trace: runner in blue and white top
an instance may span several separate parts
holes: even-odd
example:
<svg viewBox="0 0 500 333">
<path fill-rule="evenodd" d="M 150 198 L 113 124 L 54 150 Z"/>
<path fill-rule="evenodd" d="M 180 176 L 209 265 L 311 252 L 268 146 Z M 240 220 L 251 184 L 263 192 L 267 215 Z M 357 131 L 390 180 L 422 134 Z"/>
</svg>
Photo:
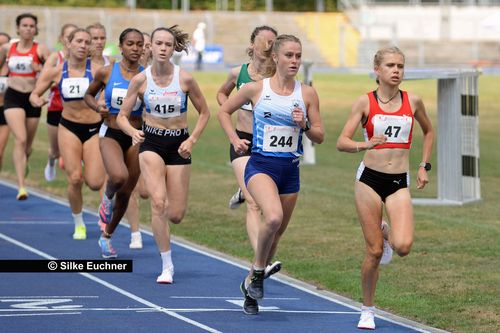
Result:
<svg viewBox="0 0 500 333">
<path fill-rule="evenodd" d="M 130 80 L 136 75 L 144 70 L 139 61 L 143 51 L 144 38 L 141 31 L 133 28 L 129 28 L 120 33 L 119 44 L 123 57 L 122 61 L 99 68 L 94 79 L 85 96 L 85 100 L 90 107 L 103 116 L 104 122 L 100 129 L 100 149 L 108 176 L 108 179 L 99 210 L 99 222 L 102 232 L 99 240 L 103 258 L 113 258 L 118 255 L 111 244 L 111 236 L 124 215 L 132 192 L 138 180 L 140 172 L 137 146 L 133 146 L 131 138 L 119 129 L 116 119 L 125 99 Z M 141 129 L 142 119 L 143 104 L 141 99 L 136 98 L 132 108 L 130 123 L 137 129 Z M 95 96 L 104 88 L 104 101 Z"/>
<path fill-rule="evenodd" d="M 319 100 L 314 88 L 299 83 L 294 79 L 301 65 L 302 47 L 299 39 L 290 35 L 279 35 L 273 44 L 272 57 L 276 64 L 276 72 L 270 79 L 246 84 L 234 95 L 229 98 L 221 107 L 218 117 L 222 127 L 228 136 L 237 153 L 242 154 L 250 148 L 248 140 L 240 139 L 236 133 L 231 121 L 231 114 L 240 108 L 244 103 L 251 101 L 253 106 L 254 134 L 252 153 L 245 171 L 245 182 L 249 192 L 263 212 L 264 220 L 259 229 L 253 265 L 241 286 L 242 291 L 255 301 L 264 297 L 264 272 L 274 241 L 280 238 L 289 223 L 300 190 L 299 169 L 299 157 L 301 153 L 301 137 L 305 133 L 311 141 L 320 144 L 324 138 L 324 131 L 319 112 Z"/>
<path fill-rule="evenodd" d="M 61 63 L 54 67 L 47 67 L 43 69 L 29 100 L 33 106 L 40 107 L 48 102 L 41 96 L 55 83 L 61 82 L 61 94 L 63 98 L 63 109 L 58 130 L 58 140 L 61 157 L 64 161 L 66 175 L 68 182 L 68 197 L 75 225 L 75 230 L 73 234 L 73 240 L 86 240 L 86 227 L 82 216 L 83 203 L 82 186 L 84 181 L 92 191 L 99 191 L 104 183 L 105 173 L 104 167 L 99 148 L 99 139 L 98 134 L 102 121 L 102 117 L 86 104 L 83 98 L 91 78 L 95 77 L 97 66 L 91 61 L 87 62 L 91 38 L 89 33 L 83 29 L 77 28 L 72 31 L 68 37 L 68 55 L 65 65 Z M 63 76 L 63 65 L 67 70 Z"/>
<path fill-rule="evenodd" d="M 173 282 L 174 269 L 171 256 L 169 222 L 177 224 L 181 222 L 186 212 L 191 165 L 191 156 L 192 150 L 207 124 L 210 115 L 206 101 L 195 79 L 190 74 L 174 65 L 170 60 L 175 50 L 179 52 L 187 50 L 188 35 L 175 26 L 168 28 L 161 27 L 154 30 L 151 36 L 152 44 L 152 65 L 133 78 L 130 83 L 126 98 L 117 118 L 118 126 L 132 138 L 133 145 L 140 143 L 139 154 L 140 167 L 151 202 L 152 227 L 162 260 L 162 273 L 157 279 L 157 283 L 168 284 Z M 143 129 L 139 130 L 133 127 L 128 120 L 137 96 L 143 100 L 147 111 L 143 113 L 144 120 Z M 187 126 L 187 96 L 199 114 L 198 121 L 190 136 Z"/>
</svg>

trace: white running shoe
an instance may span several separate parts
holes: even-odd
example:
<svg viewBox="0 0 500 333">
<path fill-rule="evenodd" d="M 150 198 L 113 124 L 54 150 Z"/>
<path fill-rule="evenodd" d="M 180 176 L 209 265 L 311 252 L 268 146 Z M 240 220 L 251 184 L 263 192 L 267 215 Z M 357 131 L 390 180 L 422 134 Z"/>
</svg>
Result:
<svg viewBox="0 0 500 333">
<path fill-rule="evenodd" d="M 229 202 L 229 208 L 231 209 L 235 209 L 239 207 L 245 200 L 241 188 L 238 188 L 238 189 L 231 198 Z"/>
<path fill-rule="evenodd" d="M 275 262 L 268 264 L 265 268 L 264 275 L 264 279 L 266 279 L 268 278 L 272 275 L 280 271 L 281 269 L 282 263 L 279 261 L 275 261 Z"/>
<path fill-rule="evenodd" d="M 173 279 L 174 271 L 173 266 L 171 269 L 167 268 L 164 270 L 163 270 L 161 275 L 159 275 L 156 281 L 159 284 L 171 284 L 173 283 Z"/>
<path fill-rule="evenodd" d="M 50 163 L 50 159 L 49 159 L 46 165 L 44 170 L 44 174 L 46 181 L 50 182 L 54 180 L 56 177 L 56 170 L 55 163 L 51 167 Z"/>
<path fill-rule="evenodd" d="M 129 248 L 132 249 L 142 249 L 143 247 L 142 241 L 142 237 L 140 233 L 138 234 L 131 234 L 131 241 L 129 245 Z"/>
<path fill-rule="evenodd" d="M 357 328 L 359 329 L 374 330 L 376 326 L 375 327 L 374 316 L 374 312 L 371 310 L 365 309 L 367 310 L 362 310 L 361 313 L 360 320 L 359 320 Z"/>
<path fill-rule="evenodd" d="M 385 265 L 389 263 L 392 259 L 393 254 L 393 250 L 388 240 L 389 234 L 389 226 L 386 221 L 382 221 L 381 225 L 381 229 L 383 234 L 384 239 L 383 242 L 383 253 L 380 262 L 381 265 Z"/>
</svg>

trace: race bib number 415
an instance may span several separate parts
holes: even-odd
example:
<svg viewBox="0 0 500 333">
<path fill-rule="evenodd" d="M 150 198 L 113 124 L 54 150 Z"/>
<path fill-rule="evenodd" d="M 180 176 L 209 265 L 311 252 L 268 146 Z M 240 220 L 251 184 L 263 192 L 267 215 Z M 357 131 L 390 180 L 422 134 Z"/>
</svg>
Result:
<svg viewBox="0 0 500 333">
<path fill-rule="evenodd" d="M 298 148 L 298 142 L 300 130 L 296 127 L 284 126 L 280 126 L 264 125 L 263 151 L 270 152 L 296 152 Z"/>
<path fill-rule="evenodd" d="M 373 117 L 374 131 L 374 135 L 385 135 L 388 143 L 408 143 L 411 130 L 412 126 L 412 118 L 407 116 L 403 116 L 381 115 L 379 114 Z"/>
<path fill-rule="evenodd" d="M 180 116 L 181 102 L 181 97 L 176 95 L 157 96 L 151 95 L 149 97 L 149 102 L 151 113 L 154 116 L 162 118 L 168 118 Z"/>
</svg>

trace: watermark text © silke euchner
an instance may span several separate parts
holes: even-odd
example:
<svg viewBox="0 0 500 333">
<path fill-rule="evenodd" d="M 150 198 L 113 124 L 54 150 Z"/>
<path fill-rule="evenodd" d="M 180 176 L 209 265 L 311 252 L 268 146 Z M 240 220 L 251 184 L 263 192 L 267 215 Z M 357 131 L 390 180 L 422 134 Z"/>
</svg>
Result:
<svg viewBox="0 0 500 333">
<path fill-rule="evenodd" d="M 79 273 L 83 272 L 88 273 L 122 273 L 128 273 L 133 271 L 133 264 L 132 260 L 69 260 L 65 259 L 63 260 L 0 260 L 0 272 L 17 272 L 21 273 L 26 272 L 70 273 L 72 272 Z"/>
</svg>

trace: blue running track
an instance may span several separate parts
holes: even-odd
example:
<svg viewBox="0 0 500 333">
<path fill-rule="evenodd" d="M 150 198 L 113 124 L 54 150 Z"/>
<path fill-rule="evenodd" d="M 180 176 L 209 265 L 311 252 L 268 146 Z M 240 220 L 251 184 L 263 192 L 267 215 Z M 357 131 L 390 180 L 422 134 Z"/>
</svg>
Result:
<svg viewBox="0 0 500 333">
<path fill-rule="evenodd" d="M 235 262 L 178 241 L 172 245 L 175 268 L 174 285 L 158 285 L 155 280 L 160 271 L 161 261 L 151 233 L 143 231 L 144 248 L 140 250 L 129 250 L 130 231 L 126 226 L 119 226 L 113 237 L 113 244 L 121 259 L 133 259 L 133 273 L 0 273 L 0 332 L 162 332 L 344 332 L 362 332 L 356 328 L 360 310 L 349 301 L 338 301 L 333 295 L 316 291 L 311 287 L 278 274 L 265 282 L 265 299 L 260 302 L 260 313 L 256 316 L 245 315 L 242 310 L 243 298 L 238 287 L 248 269 Z M 97 241 L 99 234 L 96 213 L 84 211 L 84 220 L 87 226 L 87 240 L 79 241 L 72 240 L 73 224 L 68 204 L 31 191 L 28 201 L 15 201 L 17 190 L 7 183 L 0 181 L 0 259 L 74 259 L 96 260 L 101 259 Z M 387 314 L 376 317 L 377 332 L 440 332 L 438 330 Z"/>
</svg>

